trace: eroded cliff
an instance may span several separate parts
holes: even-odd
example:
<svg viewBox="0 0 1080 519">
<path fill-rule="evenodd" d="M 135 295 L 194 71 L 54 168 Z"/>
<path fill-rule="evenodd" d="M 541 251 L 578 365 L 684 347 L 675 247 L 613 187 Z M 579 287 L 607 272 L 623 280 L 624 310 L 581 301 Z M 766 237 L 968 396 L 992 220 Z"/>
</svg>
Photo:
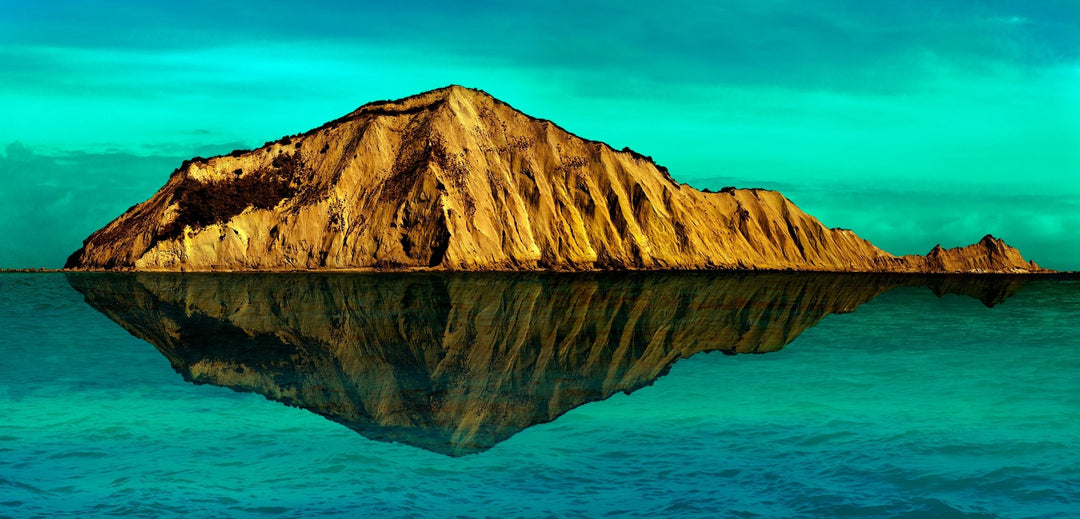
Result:
<svg viewBox="0 0 1080 519">
<path fill-rule="evenodd" d="M 156 194 L 90 236 L 68 260 L 67 268 L 84 269 L 214 271 L 344 269 L 528 270 L 667 269 L 782 269 L 835 271 L 948 272 L 1029 272 L 1041 269 L 998 240 L 986 240 L 959 252 L 934 250 L 927 256 L 893 256 L 847 230 L 827 228 L 775 191 L 729 188 L 713 194 L 676 182 L 648 157 L 577 137 L 550 122 L 530 117 L 480 91 L 452 86 L 399 100 L 371 103 L 342 118 L 300 135 L 287 137 L 255 150 L 185 162 Z"/>
</svg>

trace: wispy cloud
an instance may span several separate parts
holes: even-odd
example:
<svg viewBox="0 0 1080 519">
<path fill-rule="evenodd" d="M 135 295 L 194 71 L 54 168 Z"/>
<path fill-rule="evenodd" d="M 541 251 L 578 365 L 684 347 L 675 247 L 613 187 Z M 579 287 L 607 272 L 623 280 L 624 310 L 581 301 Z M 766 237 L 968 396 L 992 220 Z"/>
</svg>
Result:
<svg viewBox="0 0 1080 519">
<path fill-rule="evenodd" d="M 0 178 L 4 179 L 0 193 L 0 234 L 6 238 L 0 242 L 0 267 L 60 267 L 68 255 L 80 246 L 81 240 L 132 205 L 147 198 L 167 180 L 169 173 L 180 164 L 180 158 L 167 156 L 143 156 L 126 153 L 95 153 L 79 152 L 55 154 L 43 154 L 17 143 L 8 143 L 0 157 Z"/>
<path fill-rule="evenodd" d="M 483 88 L 531 114 L 555 120 L 580 135 L 643 151 L 670 167 L 677 178 L 695 183 L 723 177 L 738 185 L 788 185 L 831 225 L 856 228 L 908 252 L 936 240 L 935 227 L 964 242 L 970 229 L 995 225 L 1045 239 L 1039 247 L 1062 258 L 1069 251 L 1067 203 L 1045 200 L 1025 206 L 989 196 L 987 185 L 1009 193 L 1079 195 L 1080 167 L 1080 4 L 1070 0 L 1038 2 L 947 0 L 939 2 L 862 2 L 857 0 L 651 3 L 621 1 L 356 3 L 263 1 L 160 3 L 62 1 L 9 3 L 0 8 L 0 142 L 25 141 L 34 153 L 0 157 L 4 174 L 0 198 L 18 209 L 2 219 L 9 229 L 35 214 L 33 224 L 57 229 L 63 243 L 31 257 L 50 258 L 92 229 L 152 191 L 181 158 L 225 152 L 317 126 L 369 100 L 398 97 L 454 82 Z M 926 211 L 907 226 L 879 226 L 858 216 L 878 210 L 848 203 L 857 189 L 802 191 L 813 185 L 883 185 L 892 211 Z M 918 187 L 960 200 L 969 217 L 921 204 Z M 32 234 L 14 234 L 30 241 L 6 244 L 0 263 L 39 246 Z M 78 176 L 87 169 L 101 171 L 94 182 Z M 128 179 L 121 186 L 105 182 L 109 177 Z M 1047 218 L 1034 210 L 1045 202 Z"/>
</svg>

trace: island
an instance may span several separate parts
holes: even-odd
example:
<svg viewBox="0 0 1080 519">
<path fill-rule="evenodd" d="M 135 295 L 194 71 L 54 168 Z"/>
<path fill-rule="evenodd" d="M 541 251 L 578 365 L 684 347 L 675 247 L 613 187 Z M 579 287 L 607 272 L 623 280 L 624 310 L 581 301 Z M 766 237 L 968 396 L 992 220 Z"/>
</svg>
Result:
<svg viewBox="0 0 1080 519">
<path fill-rule="evenodd" d="M 549 121 L 530 117 L 482 91 L 454 85 L 394 101 L 373 102 L 316 129 L 222 156 L 184 161 L 159 191 L 88 237 L 64 265 L 68 270 L 185 271 L 435 270 L 440 271 L 752 270 L 919 273 L 1026 273 L 1047 272 L 990 234 L 971 246 L 948 249 L 936 247 L 925 255 L 895 256 L 846 229 L 828 228 L 773 190 L 725 188 L 712 193 L 677 182 L 648 156 L 578 137 Z"/>
</svg>

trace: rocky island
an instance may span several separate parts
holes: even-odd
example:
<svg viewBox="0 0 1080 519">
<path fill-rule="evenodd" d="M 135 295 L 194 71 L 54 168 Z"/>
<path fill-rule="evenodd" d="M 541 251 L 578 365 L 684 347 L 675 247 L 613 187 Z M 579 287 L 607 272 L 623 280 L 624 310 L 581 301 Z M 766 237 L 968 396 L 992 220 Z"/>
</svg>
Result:
<svg viewBox="0 0 1080 519">
<path fill-rule="evenodd" d="M 549 121 L 533 118 L 479 90 L 450 86 L 395 101 L 376 101 L 311 131 L 219 157 L 186 160 L 159 191 L 87 238 L 64 266 L 76 270 L 203 271 L 404 270 L 547 270 L 746 269 L 869 272 L 975 272 L 1028 273 L 1045 271 L 1011 247 L 989 235 L 974 245 L 951 249 L 936 247 L 925 256 L 894 256 L 848 230 L 828 228 L 779 193 L 769 190 L 728 188 L 710 193 L 674 181 L 665 168 L 639 153 L 580 138 Z"/>
</svg>

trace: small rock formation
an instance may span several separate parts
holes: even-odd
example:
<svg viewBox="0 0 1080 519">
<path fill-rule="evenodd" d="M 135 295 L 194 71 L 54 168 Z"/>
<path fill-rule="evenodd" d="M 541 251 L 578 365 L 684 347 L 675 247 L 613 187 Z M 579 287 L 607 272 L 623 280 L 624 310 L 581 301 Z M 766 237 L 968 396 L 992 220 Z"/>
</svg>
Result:
<svg viewBox="0 0 1080 519">
<path fill-rule="evenodd" d="M 186 380 L 259 393 L 270 399 L 309 410 L 376 440 L 395 441 L 454 456 L 483 451 L 532 425 L 551 421 L 575 407 L 652 384 L 677 362 L 701 352 L 762 353 L 778 351 L 829 314 L 849 312 L 893 287 L 930 285 L 936 294 L 964 293 L 993 306 L 1021 288 L 1023 276 L 916 276 L 780 273 L 691 273 L 549 275 L 532 273 L 499 275 L 453 274 L 304 274 L 179 276 L 159 273 L 66 274 L 69 281 L 91 306 L 156 347 Z"/>
<path fill-rule="evenodd" d="M 893 256 L 847 230 L 827 228 L 775 191 L 727 188 L 706 193 L 676 182 L 652 158 L 578 137 L 548 121 L 532 118 L 478 90 L 452 86 L 395 101 L 374 102 L 310 132 L 271 142 L 258 149 L 186 161 L 151 199 L 135 206 L 94 234 L 69 258 L 65 268 L 95 270 L 209 271 L 373 269 L 417 270 L 784 269 L 818 271 L 955 272 L 1037 272 L 1043 270 L 1000 241 L 989 237 L 967 248 L 932 251 L 928 256 Z"/>
<path fill-rule="evenodd" d="M 964 247 L 944 249 L 939 245 L 935 246 L 924 258 L 925 264 L 924 270 L 936 272 L 954 272 L 959 271 L 980 272 L 1006 272 L 1014 268 L 1024 268 L 1025 261 L 1018 250 L 1005 244 L 1002 240 L 988 234 L 977 243 Z M 1027 270 L 1036 271 L 1041 269 L 1033 262 L 1027 262 Z M 908 260 L 914 263 L 919 261 L 916 256 Z"/>
</svg>

